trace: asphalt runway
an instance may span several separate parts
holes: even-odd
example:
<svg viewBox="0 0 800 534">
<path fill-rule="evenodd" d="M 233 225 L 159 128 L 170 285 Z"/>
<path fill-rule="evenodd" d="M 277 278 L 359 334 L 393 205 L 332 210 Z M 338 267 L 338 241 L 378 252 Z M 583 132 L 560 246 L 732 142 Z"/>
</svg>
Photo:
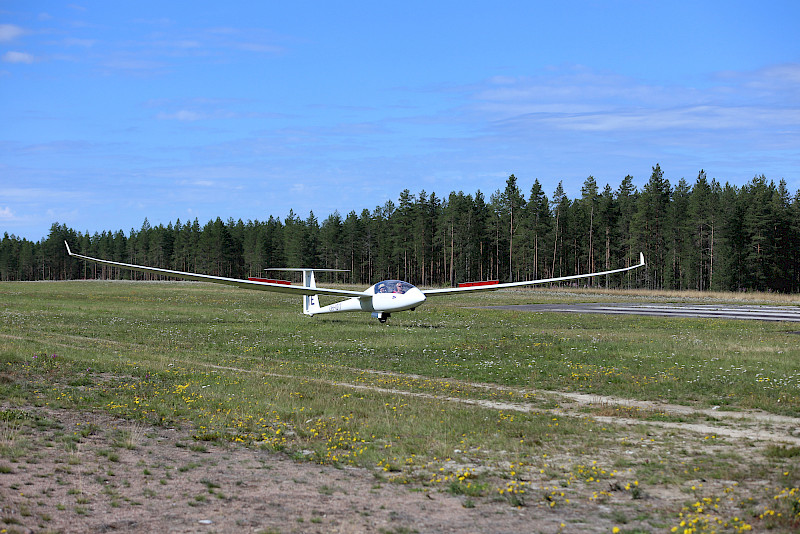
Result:
<svg viewBox="0 0 800 534">
<path fill-rule="evenodd" d="M 728 305 L 657 304 L 653 303 L 641 304 L 593 303 L 577 303 L 575 304 L 551 304 L 488 306 L 482 308 L 501 309 L 534 312 L 597 313 L 604 314 L 622 314 L 643 315 L 677 317 L 712 318 L 791 322 L 800 322 L 800 307 L 788 306 Z"/>
</svg>

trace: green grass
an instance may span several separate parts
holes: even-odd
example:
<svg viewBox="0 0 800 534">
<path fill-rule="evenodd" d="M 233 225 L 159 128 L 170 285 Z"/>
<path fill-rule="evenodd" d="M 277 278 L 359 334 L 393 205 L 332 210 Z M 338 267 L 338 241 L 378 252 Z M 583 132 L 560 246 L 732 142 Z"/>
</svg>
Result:
<svg viewBox="0 0 800 534">
<path fill-rule="evenodd" d="M 87 349 L 124 358 L 164 370 L 170 363 L 197 362 L 276 372 L 284 371 L 344 378 L 353 376 L 341 367 L 413 373 L 429 378 L 451 378 L 513 386 L 586 392 L 644 399 L 661 399 L 705 406 L 720 405 L 790 414 L 800 411 L 798 358 L 800 346 L 786 325 L 758 322 L 516 312 L 459 308 L 460 304 L 476 300 L 465 297 L 439 299 L 414 312 L 395 314 L 387 327 L 362 314 L 330 316 L 307 319 L 300 314 L 297 298 L 189 284 L 90 283 L 4 284 L 3 299 L 12 303 L 4 313 L 5 329 L 50 349 L 40 351 L 40 371 L 50 373 L 51 355 Z M 542 301 L 534 291 L 482 295 L 478 303 Z M 88 377 L 78 372 L 70 379 L 79 385 Z M 87 373 L 91 373 L 91 358 L 85 358 Z M 26 288 L 24 293 L 5 288 Z"/>
<path fill-rule="evenodd" d="M 630 399 L 664 401 L 700 408 L 720 406 L 727 410 L 760 409 L 770 413 L 796 416 L 800 411 L 800 340 L 791 325 L 765 322 L 520 312 L 465 308 L 461 306 L 622 298 L 541 291 L 512 291 L 432 300 L 415 312 L 395 314 L 385 326 L 363 314 L 303 317 L 298 298 L 194 283 L 64 282 L 60 283 L 0 283 L 0 397 L 7 409 L 0 411 L 0 456 L 15 461 L 30 444 L 16 438 L 20 426 L 37 424 L 16 407 L 38 405 L 105 412 L 140 421 L 142 435 L 146 425 L 190 424 L 196 441 L 192 450 L 204 450 L 203 442 L 222 441 L 286 451 L 296 458 L 330 464 L 351 464 L 370 468 L 387 480 L 436 488 L 473 499 L 496 495 L 520 506 L 536 497 L 524 493 L 538 483 L 537 494 L 551 495 L 544 481 L 530 482 L 530 474 L 588 487 L 614 479 L 622 487 L 639 478 L 652 484 L 683 484 L 702 476 L 722 481 L 732 472 L 746 480 L 752 472 L 785 485 L 785 463 L 795 459 L 794 449 L 766 451 L 764 465 L 721 456 L 699 438 L 683 451 L 675 434 L 663 433 L 653 438 L 644 421 L 683 420 L 654 412 L 610 414 L 642 420 L 640 427 L 599 423 L 577 412 L 572 416 L 553 414 L 560 401 L 551 392 L 580 392 Z M 444 397 L 472 401 L 510 402 L 530 408 L 529 413 L 446 401 Z M 116 435 L 118 448 L 135 448 L 141 440 L 140 432 Z M 487 469 L 478 482 L 471 474 L 461 480 L 468 464 Z M 544 505 L 563 506 L 561 490 Z M 651 463 L 650 450 L 672 455 Z M 646 442 L 653 448 L 641 453 L 630 444 Z M 118 453 L 107 451 L 112 463 Z"/>
</svg>

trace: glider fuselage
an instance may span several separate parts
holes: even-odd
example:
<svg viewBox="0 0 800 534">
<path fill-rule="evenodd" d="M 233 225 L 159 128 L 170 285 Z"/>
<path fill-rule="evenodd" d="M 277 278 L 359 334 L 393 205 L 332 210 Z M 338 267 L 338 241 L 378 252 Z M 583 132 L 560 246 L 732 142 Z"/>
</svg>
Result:
<svg viewBox="0 0 800 534">
<path fill-rule="evenodd" d="M 414 309 L 426 301 L 426 297 L 421 290 L 410 283 L 398 280 L 384 280 L 372 286 L 364 292 L 366 296 L 354 297 L 322 307 L 319 306 L 318 296 L 310 296 L 308 306 L 303 311 L 308 315 L 339 312 L 356 311 L 371 312 L 380 320 L 385 320 L 390 313 Z"/>
</svg>

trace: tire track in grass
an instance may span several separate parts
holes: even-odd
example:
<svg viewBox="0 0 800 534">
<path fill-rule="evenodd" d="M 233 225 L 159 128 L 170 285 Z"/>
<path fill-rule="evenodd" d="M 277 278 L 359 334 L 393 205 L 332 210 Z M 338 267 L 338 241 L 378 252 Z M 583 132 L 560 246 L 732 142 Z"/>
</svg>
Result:
<svg viewBox="0 0 800 534">
<path fill-rule="evenodd" d="M 800 445 L 800 419 L 759 411 L 732 412 L 713 409 L 698 409 L 687 406 L 651 401 L 636 400 L 600 395 L 521 388 L 452 379 L 435 378 L 409 373 L 364 369 L 341 366 L 342 370 L 398 378 L 421 380 L 433 380 L 459 386 L 525 395 L 566 399 L 571 405 L 549 408 L 539 407 L 521 403 L 449 396 L 304 376 L 267 372 L 258 370 L 171 358 L 172 362 L 192 366 L 198 366 L 240 373 L 260 374 L 264 376 L 297 380 L 306 380 L 338 387 L 466 405 L 495 410 L 549 414 L 561 416 L 589 418 L 597 422 L 627 426 L 646 425 L 670 430 L 687 431 L 706 435 L 723 436 L 734 439 Z M 719 424 L 648 420 L 634 417 L 611 416 L 577 412 L 581 409 L 595 406 L 605 410 L 615 408 L 641 410 L 650 410 L 672 416 L 703 417 L 712 419 Z M 103 344 L 135 346 L 139 344 L 76 336 L 62 336 L 81 342 L 86 342 L 91 345 Z M 0 337 L 22 341 L 32 341 L 23 337 L 0 333 Z M 70 348 L 81 348 L 80 344 L 58 342 L 54 345 Z"/>
<path fill-rule="evenodd" d="M 309 381 L 344 388 L 473 406 L 494 410 L 549 414 L 568 417 L 588 418 L 600 423 L 615 424 L 627 426 L 646 425 L 667 429 L 693 432 L 705 435 L 722 436 L 735 439 L 787 444 L 800 445 L 800 436 L 791 435 L 792 431 L 800 433 L 800 419 L 755 411 L 741 412 L 695 409 L 685 406 L 647 401 L 640 401 L 604 396 L 539 390 L 519 389 L 472 382 L 437 379 L 445 382 L 482 389 L 507 391 L 522 394 L 531 394 L 557 396 L 569 399 L 575 403 L 577 408 L 599 404 L 604 408 L 616 406 L 651 409 L 671 415 L 694 416 L 699 415 L 712 418 L 720 422 L 734 422 L 740 426 L 733 427 L 710 424 L 647 420 L 639 418 L 577 413 L 575 409 L 534 407 L 528 404 L 448 396 L 325 379 L 261 371 L 207 363 L 189 362 L 180 362 L 240 373 L 258 373 L 269 377 Z M 430 380 L 430 377 L 392 372 L 354 369 L 360 372 L 406 378 Z M 778 425 L 785 426 L 785 433 L 768 428 Z"/>
</svg>

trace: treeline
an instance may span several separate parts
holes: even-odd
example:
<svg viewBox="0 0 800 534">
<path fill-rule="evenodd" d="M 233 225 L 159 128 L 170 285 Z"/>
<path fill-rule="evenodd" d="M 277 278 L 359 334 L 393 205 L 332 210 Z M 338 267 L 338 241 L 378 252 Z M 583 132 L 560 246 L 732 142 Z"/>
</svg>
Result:
<svg viewBox="0 0 800 534">
<path fill-rule="evenodd" d="M 397 201 L 343 217 L 336 211 L 320 223 L 312 212 L 304 220 L 292 212 L 283 220 L 270 216 L 266 221 L 214 220 L 201 226 L 197 220 L 152 227 L 146 219 L 139 230 L 83 234 L 55 222 L 47 238 L 36 243 L 5 234 L 0 245 L 0 277 L 4 280 L 55 280 L 85 278 L 144 278 L 148 275 L 88 264 L 66 256 L 64 239 L 79 253 L 125 262 L 232 277 L 263 276 L 266 267 L 317 267 L 350 269 L 336 281 L 367 285 L 383 278 L 398 278 L 419 285 L 450 285 L 469 280 L 499 279 L 503 281 L 554 277 L 626 267 L 638 261 L 638 252 L 644 252 L 648 267 L 629 273 L 584 282 L 598 286 L 663 289 L 799 291 L 800 282 L 800 191 L 790 196 L 784 180 L 777 184 L 760 175 L 744 186 L 721 185 L 701 171 L 692 185 L 682 178 L 673 186 L 664 176 L 659 164 L 654 167 L 648 183 L 639 191 L 627 175 L 615 190 L 607 184 L 601 191 L 593 177 L 585 179 L 580 198 L 568 199 L 560 183 L 549 198 L 536 179 L 525 195 L 513 174 L 488 200 L 479 190 L 476 194 L 452 193 L 441 199 L 434 193 L 402 191 Z"/>
</svg>

